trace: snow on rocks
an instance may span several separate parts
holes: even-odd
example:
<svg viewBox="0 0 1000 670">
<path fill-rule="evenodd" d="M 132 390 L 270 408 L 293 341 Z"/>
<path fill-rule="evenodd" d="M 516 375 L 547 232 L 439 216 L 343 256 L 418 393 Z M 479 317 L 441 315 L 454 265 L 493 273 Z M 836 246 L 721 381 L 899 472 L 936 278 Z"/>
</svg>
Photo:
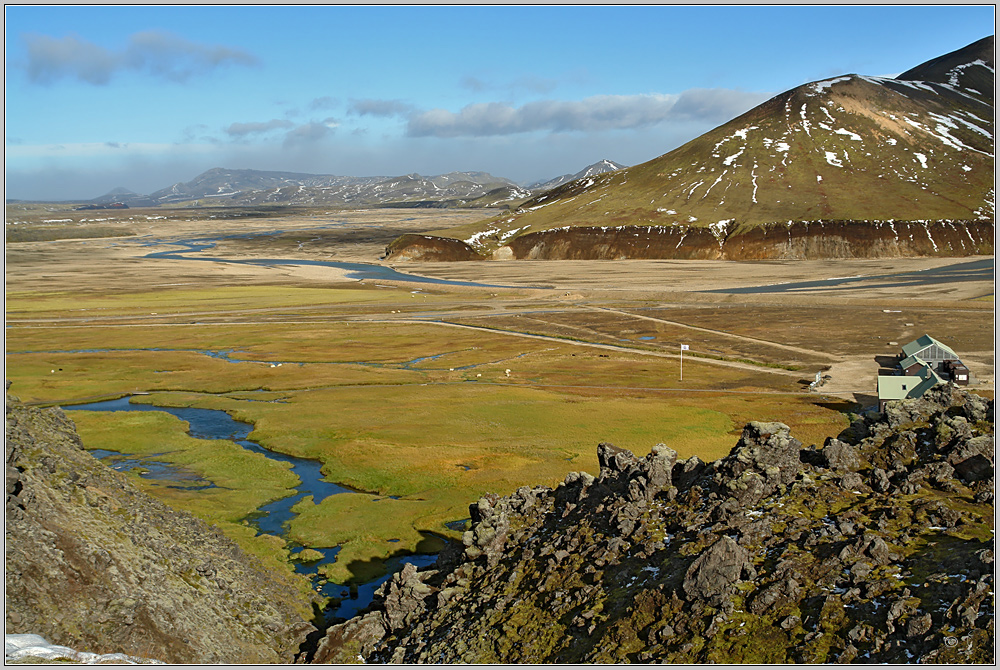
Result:
<svg viewBox="0 0 1000 670">
<path fill-rule="evenodd" d="M 86 652 L 79 652 L 68 647 L 52 644 L 38 634 L 5 634 L 5 663 L 12 661 L 43 659 L 50 662 L 63 662 L 87 664 L 164 664 L 160 661 L 130 656 L 121 653 L 103 654 L 97 654 Z"/>
<path fill-rule="evenodd" d="M 839 135 L 846 135 L 851 139 L 855 141 L 862 141 L 861 136 L 856 133 L 847 130 L 843 128 L 838 128 L 835 133 Z"/>
<path fill-rule="evenodd" d="M 499 228 L 491 228 L 474 234 L 464 241 L 470 246 L 482 244 L 482 238 L 501 232 Z"/>
<path fill-rule="evenodd" d="M 733 139 L 738 138 L 745 142 L 749 131 L 758 129 L 758 126 L 750 126 L 734 131 L 732 134 L 725 137 L 715 144 L 713 148 L 713 152 L 719 149 L 721 145 Z"/>
<path fill-rule="evenodd" d="M 803 103 L 800 111 L 800 115 L 802 120 L 802 129 L 806 132 L 807 136 L 811 136 L 810 127 L 810 123 L 807 117 L 806 110 L 807 112 L 807 104 Z"/>
<path fill-rule="evenodd" d="M 960 75 L 966 68 L 977 65 L 985 67 L 993 73 L 993 69 L 986 62 L 978 58 L 977 60 L 961 64 L 948 71 L 947 75 L 951 86 L 958 87 Z"/>
<path fill-rule="evenodd" d="M 726 219 L 715 223 L 709 224 L 709 228 L 712 234 L 718 241 L 721 247 L 727 235 L 729 225 L 735 221 L 734 219 Z"/>
<path fill-rule="evenodd" d="M 734 154 L 729 156 L 723 160 L 724 165 L 731 166 L 734 160 L 744 153 L 745 147 L 742 147 L 738 152 Z"/>
<path fill-rule="evenodd" d="M 842 76 L 836 78 L 815 82 L 810 86 L 813 92 L 812 96 L 822 94 L 824 90 L 829 88 L 837 83 L 851 80 L 852 76 Z"/>
</svg>

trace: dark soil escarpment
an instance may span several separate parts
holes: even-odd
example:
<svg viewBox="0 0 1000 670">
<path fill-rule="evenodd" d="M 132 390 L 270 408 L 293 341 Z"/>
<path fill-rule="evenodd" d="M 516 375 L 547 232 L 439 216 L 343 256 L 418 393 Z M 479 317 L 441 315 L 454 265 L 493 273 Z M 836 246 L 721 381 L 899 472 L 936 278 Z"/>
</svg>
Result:
<svg viewBox="0 0 1000 670">
<path fill-rule="evenodd" d="M 73 424 L 60 409 L 28 409 L 7 395 L 5 444 L 6 468 L 6 592 L 5 629 L 7 633 L 34 633 L 56 644 L 94 653 L 118 652 L 175 663 L 290 663 L 313 626 L 302 619 L 311 616 L 310 607 L 293 581 L 299 577 L 274 574 L 213 527 L 186 513 L 175 511 L 136 489 L 123 474 L 113 471 L 84 451 Z"/>
<path fill-rule="evenodd" d="M 413 234 L 405 234 L 396 239 L 386 250 L 386 257 L 392 260 L 452 261 L 482 260 L 483 258 L 464 242 L 459 240 L 434 236 Z"/>
<path fill-rule="evenodd" d="M 556 489 L 523 487 L 510 497 L 486 496 L 470 507 L 472 523 L 462 546 L 451 547 L 435 565 L 420 571 L 409 565 L 381 588 L 370 611 L 330 630 L 316 653 L 316 661 L 423 662 L 538 663 L 548 662 L 789 663 L 990 663 L 994 662 L 993 402 L 942 384 L 919 400 L 890 403 L 885 414 L 871 413 L 822 447 L 804 447 L 782 423 L 750 423 L 728 457 L 707 464 L 694 457 L 679 462 L 674 451 L 660 444 L 642 459 L 605 443 L 599 446 L 600 474 L 572 473 Z"/>
<path fill-rule="evenodd" d="M 716 228 L 678 225 L 567 227 L 525 234 L 514 238 L 492 254 L 492 258 L 566 260 L 665 259 L 728 260 L 734 261 L 845 258 L 879 258 L 929 256 L 956 257 L 993 254 L 995 229 L 993 221 L 888 221 L 882 222 L 822 220 L 769 224 L 741 230 L 733 224 Z M 393 260 L 453 261 L 484 259 L 461 240 L 421 235 L 406 235 L 393 242 L 386 253 Z"/>
</svg>

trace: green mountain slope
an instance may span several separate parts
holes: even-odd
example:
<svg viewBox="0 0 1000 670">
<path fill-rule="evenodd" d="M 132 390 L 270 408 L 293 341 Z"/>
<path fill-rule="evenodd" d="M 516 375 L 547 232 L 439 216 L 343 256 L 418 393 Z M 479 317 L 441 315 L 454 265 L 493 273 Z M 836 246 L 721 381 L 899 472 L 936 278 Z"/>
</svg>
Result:
<svg viewBox="0 0 1000 670">
<path fill-rule="evenodd" d="M 993 37 L 989 37 L 961 50 L 926 63 L 894 79 L 853 74 L 803 85 L 777 96 L 741 116 L 660 157 L 637 166 L 572 182 L 527 201 L 512 213 L 458 229 L 436 231 L 430 234 L 461 240 L 482 256 L 504 257 L 503 249 L 525 235 L 562 228 L 664 227 L 676 231 L 707 228 L 717 240 L 764 225 L 819 221 L 992 221 L 994 216 Z"/>
</svg>

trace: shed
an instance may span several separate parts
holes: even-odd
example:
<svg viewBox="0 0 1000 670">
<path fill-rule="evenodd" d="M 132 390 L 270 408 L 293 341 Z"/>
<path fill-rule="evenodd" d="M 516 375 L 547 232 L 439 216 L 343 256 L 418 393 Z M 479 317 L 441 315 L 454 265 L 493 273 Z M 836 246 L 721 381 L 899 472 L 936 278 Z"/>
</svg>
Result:
<svg viewBox="0 0 1000 670">
<path fill-rule="evenodd" d="M 950 376 L 951 381 L 958 385 L 967 386 L 971 380 L 971 374 L 968 368 L 960 361 L 949 361 L 945 362 L 945 370 Z"/>
</svg>

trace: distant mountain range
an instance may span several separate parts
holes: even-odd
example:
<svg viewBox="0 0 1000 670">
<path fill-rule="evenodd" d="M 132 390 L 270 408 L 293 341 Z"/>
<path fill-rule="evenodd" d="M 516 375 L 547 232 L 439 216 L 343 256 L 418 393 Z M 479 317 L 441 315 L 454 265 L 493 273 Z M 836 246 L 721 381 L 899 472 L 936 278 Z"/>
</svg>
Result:
<svg viewBox="0 0 1000 670">
<path fill-rule="evenodd" d="M 455 257 L 510 258 L 765 258 L 992 253 L 994 224 L 994 40 L 992 36 L 890 78 L 852 74 L 802 85 L 779 95 L 727 123 L 658 158 L 636 166 L 565 183 L 520 204 L 514 212 L 460 228 L 428 233 L 453 242 Z M 422 258 L 422 245 L 433 251 L 427 258 L 446 258 L 446 245 L 404 237 L 389 248 L 394 258 Z"/>
<path fill-rule="evenodd" d="M 237 206 L 272 204 L 435 207 L 498 207 L 521 202 L 542 191 L 581 177 L 599 174 L 624 167 L 612 161 L 603 160 L 586 168 L 575 175 L 566 175 L 524 187 L 508 179 L 481 172 L 454 172 L 433 176 L 415 174 L 393 177 L 380 176 L 362 177 L 323 175 L 287 172 L 216 168 L 206 171 L 188 182 L 178 183 L 148 195 L 138 194 L 120 187 L 90 202 L 95 205 L 122 203 L 132 206 L 190 206 L 223 204 Z"/>
<path fill-rule="evenodd" d="M 546 181 L 535 182 L 527 187 L 536 191 L 546 191 L 576 180 L 594 176 L 621 169 L 627 166 L 623 165 L 606 159 L 591 165 L 575 174 L 568 174 Z"/>
</svg>

